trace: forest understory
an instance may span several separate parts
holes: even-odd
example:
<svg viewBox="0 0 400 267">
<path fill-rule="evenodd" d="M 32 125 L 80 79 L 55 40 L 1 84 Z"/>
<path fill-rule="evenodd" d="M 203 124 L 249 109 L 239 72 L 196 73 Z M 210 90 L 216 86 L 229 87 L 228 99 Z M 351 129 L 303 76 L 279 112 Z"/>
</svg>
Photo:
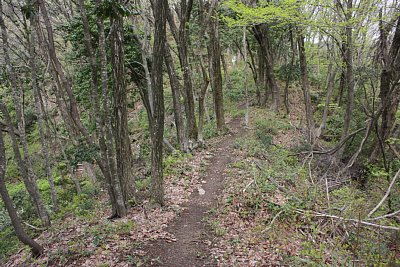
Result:
<svg viewBox="0 0 400 267">
<path fill-rule="evenodd" d="M 0 266 L 94 266 L 98 267 L 151 266 L 183 267 L 190 266 L 400 266 L 400 1 L 364 0 L 93 0 L 0 0 Z"/>
<path fill-rule="evenodd" d="M 311 158 L 300 153 L 305 143 L 301 128 L 296 126 L 302 124 L 301 90 L 291 94 L 293 112 L 289 115 L 276 115 L 271 111 L 254 107 L 250 108 L 250 125 L 244 125 L 244 103 L 240 105 L 242 112 L 227 120 L 229 129 L 227 134 L 210 139 L 205 147 L 196 151 L 192 156 L 176 155 L 168 156 L 172 164 L 166 168 L 165 186 L 166 204 L 162 208 L 145 200 L 131 209 L 125 218 L 113 220 L 106 219 L 109 212 L 107 200 L 98 192 L 83 196 L 83 209 L 80 215 L 73 213 L 65 213 L 48 229 L 39 235 L 36 240 L 44 246 L 46 254 L 35 260 L 28 249 L 22 249 L 8 260 L 5 266 L 187 266 L 317 266 L 324 265 L 343 266 L 353 263 L 357 266 L 397 266 L 400 253 L 399 230 L 380 230 L 380 224 L 384 227 L 386 220 L 368 220 L 372 227 L 360 223 L 380 195 L 380 189 L 365 183 L 361 189 L 357 180 L 336 181 L 337 168 L 327 162 L 337 160 L 326 156 Z M 326 173 L 317 172 L 322 167 L 327 169 Z M 334 187 L 328 193 L 325 186 Z"/>
</svg>

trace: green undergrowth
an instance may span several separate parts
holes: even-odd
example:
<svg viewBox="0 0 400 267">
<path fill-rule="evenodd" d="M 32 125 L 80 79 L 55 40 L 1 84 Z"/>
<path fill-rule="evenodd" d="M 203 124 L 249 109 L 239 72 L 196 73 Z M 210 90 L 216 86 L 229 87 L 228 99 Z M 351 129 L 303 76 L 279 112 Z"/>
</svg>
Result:
<svg viewBox="0 0 400 267">
<path fill-rule="evenodd" d="M 251 111 L 251 131 L 248 135 L 235 140 L 233 146 L 238 152 L 238 160 L 229 166 L 230 187 L 226 188 L 222 206 L 212 214 L 211 225 L 216 235 L 223 239 L 229 231 L 229 224 L 224 224 L 224 216 L 235 213 L 242 222 L 253 222 L 251 228 L 241 230 L 236 242 L 230 244 L 237 248 L 248 241 L 242 239 L 247 235 L 258 233 L 256 242 L 272 242 L 279 252 L 281 264 L 291 266 L 395 266 L 400 264 L 398 257 L 400 240 L 400 233 L 373 227 L 365 227 L 357 223 L 317 216 L 314 212 L 319 212 L 347 219 L 366 220 L 368 212 L 378 203 L 388 185 L 387 173 L 375 167 L 369 173 L 370 177 L 365 187 L 360 187 L 357 182 L 350 182 L 330 190 L 328 200 L 325 185 L 313 172 L 313 166 L 310 168 L 294 155 L 293 150 L 305 151 L 303 147 L 288 148 L 274 143 L 274 139 L 288 131 L 291 127 L 286 118 L 257 109 Z M 372 222 L 383 225 L 399 227 L 395 220 L 386 219 Z M 384 215 L 389 211 L 386 203 L 374 216 Z M 390 198 L 392 207 L 399 207 L 398 199 L 394 196 Z M 287 249 L 296 244 L 295 248 Z"/>
<path fill-rule="evenodd" d="M 44 179 L 37 180 L 37 184 L 43 200 L 50 213 L 53 223 L 57 225 L 59 221 L 62 221 L 65 216 L 73 215 L 77 217 L 86 218 L 93 217 L 93 209 L 97 202 L 98 188 L 88 181 L 81 181 L 82 194 L 77 195 L 73 184 L 69 177 L 64 177 L 58 176 L 54 179 L 58 196 L 58 203 L 61 209 L 55 213 L 51 204 L 50 191 L 50 187 L 48 181 Z M 41 223 L 37 216 L 28 193 L 22 181 L 17 183 L 7 184 L 8 191 L 15 205 L 18 209 L 18 214 L 23 222 L 27 223 L 33 227 L 23 224 L 28 235 L 35 237 L 40 234 Z M 0 203 L 0 260 L 5 259 L 19 249 L 21 245 L 16 236 L 11 225 L 8 215 L 2 203 Z"/>
</svg>

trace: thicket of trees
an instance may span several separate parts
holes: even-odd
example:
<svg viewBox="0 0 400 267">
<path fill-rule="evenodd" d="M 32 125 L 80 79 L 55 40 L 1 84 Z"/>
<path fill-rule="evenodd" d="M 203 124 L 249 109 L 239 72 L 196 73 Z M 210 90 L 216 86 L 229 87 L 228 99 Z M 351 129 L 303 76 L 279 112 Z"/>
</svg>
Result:
<svg viewBox="0 0 400 267">
<path fill-rule="evenodd" d="M 284 0 L 274 1 L 248 0 L 155 0 L 151 1 L 93 0 L 25 0 L 0 0 L 1 55 L 0 92 L 0 192 L 16 234 L 23 243 L 29 245 L 36 256 L 44 250 L 24 232 L 17 210 L 7 192 L 6 184 L 21 178 L 43 227 L 51 226 L 50 214 L 59 211 L 60 205 L 53 174 L 63 161 L 78 195 L 82 191 L 80 182 L 76 175 L 77 164 L 88 163 L 101 171 L 100 180 L 106 186 L 112 210 L 109 218 L 123 218 L 138 195 L 135 186 L 137 162 L 133 144 L 138 141 L 133 136 L 129 120 L 133 107 L 143 104 L 147 117 L 151 178 L 150 197 L 153 202 L 164 206 L 163 171 L 163 154 L 179 151 L 188 153 L 204 144 L 204 125 L 211 122 L 220 134 L 226 131 L 224 94 L 236 94 L 238 100 L 270 109 L 277 113 L 290 115 L 293 84 L 299 83 L 303 92 L 304 118 L 302 126 L 307 144 L 307 153 L 332 155 L 332 162 L 340 166 L 339 175 L 345 176 L 348 169 L 373 164 L 384 168 L 390 182 L 397 167 L 400 128 L 397 120 L 400 97 L 400 6 L 398 1 L 360 0 L 311 1 Z M 29 147 L 32 128 L 37 129 L 42 165 L 36 166 Z M 47 178 L 51 194 L 51 210 L 44 202 L 37 185 L 38 175 Z M 17 178 L 7 175 L 7 162 L 17 165 Z M 237 69 L 244 67 L 245 81 L 233 79 Z M 165 135 L 170 125 L 174 133 Z M 327 141 L 335 145 L 326 148 Z M 392 204 L 390 212 L 397 212 Z"/>
</svg>

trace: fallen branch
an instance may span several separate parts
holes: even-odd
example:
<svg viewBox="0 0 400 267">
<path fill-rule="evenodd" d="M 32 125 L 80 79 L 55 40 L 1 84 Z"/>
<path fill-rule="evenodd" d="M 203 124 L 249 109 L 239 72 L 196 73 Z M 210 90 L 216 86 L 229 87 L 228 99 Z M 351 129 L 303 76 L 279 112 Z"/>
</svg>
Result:
<svg viewBox="0 0 400 267">
<path fill-rule="evenodd" d="M 32 225 L 28 223 L 24 222 L 23 222 L 25 225 L 31 228 L 39 231 L 43 231 L 47 229 L 44 228 L 39 228 Z"/>
<path fill-rule="evenodd" d="M 356 152 L 354 153 L 349 161 L 345 167 L 338 173 L 337 177 L 341 176 L 343 174 L 350 168 L 354 165 L 355 162 L 362 150 L 364 146 L 364 145 L 368 139 L 369 135 L 370 135 L 371 129 L 374 123 L 374 119 L 370 119 L 366 128 L 366 131 L 364 137 L 359 146 Z"/>
<path fill-rule="evenodd" d="M 363 127 L 351 133 L 338 144 L 333 148 L 325 151 L 321 151 L 315 150 L 316 151 L 311 151 L 311 153 L 316 154 L 333 154 L 337 152 L 348 140 L 358 133 L 367 129 L 367 127 Z M 304 152 L 300 152 L 294 155 L 310 154 L 310 151 L 306 151 Z"/>
<path fill-rule="evenodd" d="M 367 226 L 381 228 L 379 229 L 391 230 L 400 231 L 400 229 L 399 227 L 389 226 L 382 225 L 369 222 L 356 219 L 349 219 L 334 215 L 326 214 L 318 212 L 312 211 L 308 211 L 300 209 L 295 209 L 294 211 L 300 214 L 311 213 L 315 215 L 317 217 L 322 217 L 335 219 L 347 222 L 351 222 Z"/>
<path fill-rule="evenodd" d="M 393 178 L 387 190 L 385 195 L 384 196 L 375 208 L 371 210 L 367 217 L 369 217 L 379 209 L 381 205 L 382 205 L 389 195 L 391 190 L 397 179 L 400 174 L 400 169 L 399 169 Z"/>
<path fill-rule="evenodd" d="M 378 220 L 391 217 L 395 215 L 400 213 L 400 210 L 397 210 L 397 211 L 384 215 L 370 219 L 368 219 L 369 221 Z"/>
</svg>

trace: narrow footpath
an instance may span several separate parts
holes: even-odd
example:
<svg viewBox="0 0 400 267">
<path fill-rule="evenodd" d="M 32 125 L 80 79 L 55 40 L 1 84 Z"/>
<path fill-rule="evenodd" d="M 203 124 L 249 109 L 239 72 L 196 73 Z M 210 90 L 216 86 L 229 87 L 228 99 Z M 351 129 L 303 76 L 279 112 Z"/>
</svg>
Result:
<svg viewBox="0 0 400 267">
<path fill-rule="evenodd" d="M 233 160 L 232 145 L 235 139 L 245 132 L 241 126 L 241 118 L 232 121 L 229 125 L 231 133 L 225 136 L 216 146 L 213 150 L 213 158 L 210 159 L 210 163 L 203 179 L 205 182 L 200 189 L 192 194 L 188 203 L 184 206 L 185 208 L 181 215 L 170 224 L 166 230 L 174 236 L 176 241 L 172 242 L 168 242 L 164 240 L 157 240 L 146 247 L 149 259 L 146 266 L 181 267 L 216 266 L 216 262 L 210 257 L 210 246 L 212 245 L 214 234 L 210 226 L 207 225 L 206 218 L 209 210 L 215 206 L 219 195 L 224 186 L 224 173 L 227 167 Z"/>
</svg>

